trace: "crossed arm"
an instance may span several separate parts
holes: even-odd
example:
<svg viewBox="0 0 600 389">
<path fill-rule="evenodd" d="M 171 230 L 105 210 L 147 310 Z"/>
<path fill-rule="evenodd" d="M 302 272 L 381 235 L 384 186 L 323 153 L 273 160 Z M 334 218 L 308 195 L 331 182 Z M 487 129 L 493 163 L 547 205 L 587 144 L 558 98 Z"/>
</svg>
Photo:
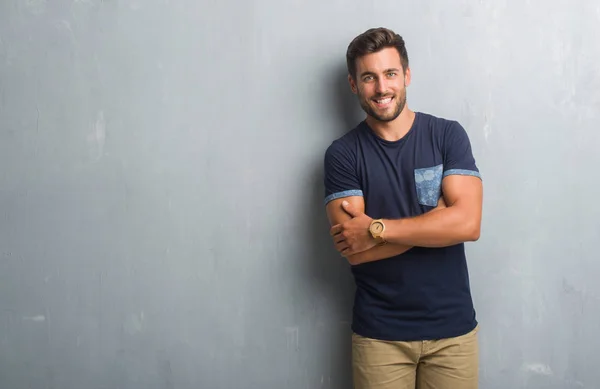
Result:
<svg viewBox="0 0 600 389">
<path fill-rule="evenodd" d="M 384 219 L 386 229 L 384 235 L 387 245 L 378 245 L 368 231 L 372 218 L 365 214 L 364 198 L 357 196 L 334 200 L 329 203 L 326 208 L 328 217 L 332 227 L 330 232 L 337 250 L 353 265 L 389 258 L 403 253 L 415 246 L 426 247 L 443 247 L 469 241 L 479 240 L 482 211 L 483 188 L 480 178 L 471 176 L 451 175 L 444 178 L 442 182 L 442 197 L 436 208 L 420 216 L 394 220 Z"/>
</svg>

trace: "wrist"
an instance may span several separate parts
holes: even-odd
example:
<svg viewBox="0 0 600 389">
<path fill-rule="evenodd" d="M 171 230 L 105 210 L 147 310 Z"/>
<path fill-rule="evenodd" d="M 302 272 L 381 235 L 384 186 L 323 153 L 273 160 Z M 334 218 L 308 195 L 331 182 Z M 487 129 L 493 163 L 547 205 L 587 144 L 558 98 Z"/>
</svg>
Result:
<svg viewBox="0 0 600 389">
<path fill-rule="evenodd" d="M 383 237 L 387 243 L 396 244 L 405 244 L 404 240 L 403 232 L 406 232 L 405 221 L 404 219 L 382 219 L 382 221 L 385 225 L 385 229 Z"/>
<path fill-rule="evenodd" d="M 371 238 L 376 245 L 382 245 L 388 242 L 385 238 L 386 225 L 383 219 L 372 219 L 369 227 L 369 231 Z"/>
</svg>

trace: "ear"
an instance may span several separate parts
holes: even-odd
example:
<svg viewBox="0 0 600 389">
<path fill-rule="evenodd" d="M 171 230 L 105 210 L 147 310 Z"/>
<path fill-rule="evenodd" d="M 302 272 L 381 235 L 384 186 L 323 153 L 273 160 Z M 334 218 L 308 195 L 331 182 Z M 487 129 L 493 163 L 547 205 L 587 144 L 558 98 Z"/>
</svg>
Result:
<svg viewBox="0 0 600 389">
<path fill-rule="evenodd" d="M 408 87 L 410 85 L 411 81 L 411 72 L 410 67 L 407 67 L 404 77 L 405 85 L 405 87 Z"/>
<path fill-rule="evenodd" d="M 349 73 L 348 75 L 348 79 L 351 89 L 354 94 L 357 94 L 357 88 L 356 83 L 352 76 Z"/>
</svg>

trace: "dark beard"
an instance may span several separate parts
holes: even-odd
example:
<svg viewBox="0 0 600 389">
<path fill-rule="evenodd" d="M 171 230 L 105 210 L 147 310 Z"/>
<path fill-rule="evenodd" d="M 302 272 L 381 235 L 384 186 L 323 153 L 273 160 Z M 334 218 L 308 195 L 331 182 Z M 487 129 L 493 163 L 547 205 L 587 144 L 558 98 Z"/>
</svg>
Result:
<svg viewBox="0 0 600 389">
<path fill-rule="evenodd" d="M 382 122 L 387 122 L 392 121 L 398 117 L 402 112 L 406 104 L 406 94 L 403 94 L 399 99 L 398 96 L 394 96 L 394 101 L 396 101 L 396 106 L 394 111 L 392 115 L 388 116 L 381 116 L 377 114 L 365 99 L 360 98 L 360 104 L 364 111 L 375 119 Z"/>
</svg>

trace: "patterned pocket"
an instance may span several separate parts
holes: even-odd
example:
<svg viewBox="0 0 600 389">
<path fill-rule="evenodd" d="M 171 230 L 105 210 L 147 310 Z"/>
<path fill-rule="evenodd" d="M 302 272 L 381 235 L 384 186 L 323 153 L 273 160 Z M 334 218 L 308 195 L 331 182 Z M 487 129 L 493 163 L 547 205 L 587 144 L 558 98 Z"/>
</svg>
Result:
<svg viewBox="0 0 600 389">
<path fill-rule="evenodd" d="M 441 195 L 441 187 L 443 172 L 443 164 L 432 167 L 417 169 L 414 170 L 417 195 L 419 204 L 433 207 L 437 206 L 438 201 Z"/>
</svg>

